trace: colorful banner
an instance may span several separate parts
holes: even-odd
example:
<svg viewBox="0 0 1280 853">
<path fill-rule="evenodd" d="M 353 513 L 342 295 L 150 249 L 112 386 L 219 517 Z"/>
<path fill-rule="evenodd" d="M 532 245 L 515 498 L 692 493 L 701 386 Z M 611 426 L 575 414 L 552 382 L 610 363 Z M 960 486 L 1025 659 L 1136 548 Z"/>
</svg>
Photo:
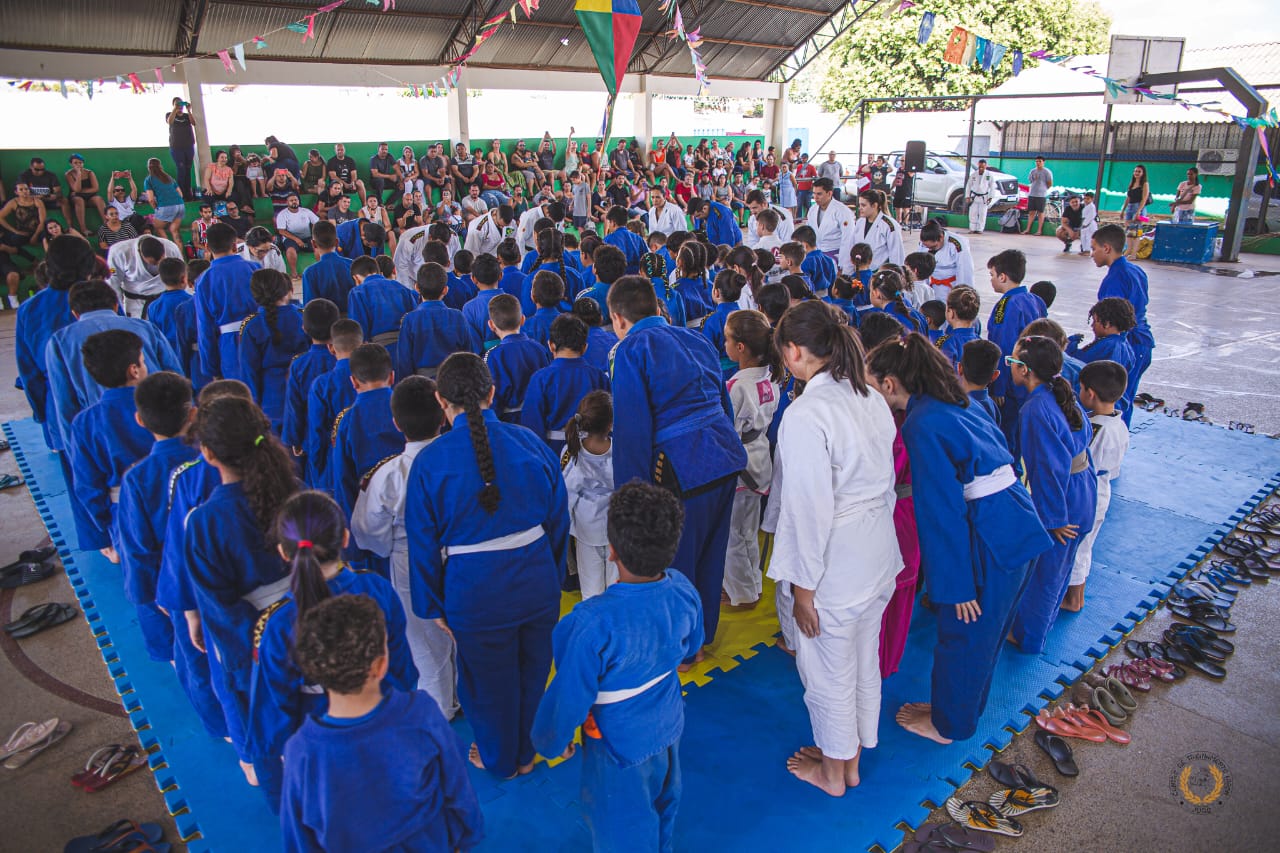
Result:
<svg viewBox="0 0 1280 853">
<path fill-rule="evenodd" d="M 943 54 L 944 61 L 953 64 L 961 64 L 965 51 L 969 33 L 962 27 L 956 25 L 949 36 L 948 42 Z"/>
<path fill-rule="evenodd" d="M 642 17 L 637 0 L 576 0 L 575 12 L 596 62 L 609 95 L 600 133 L 607 143 L 610 136 L 614 105 L 639 33 Z"/>
<path fill-rule="evenodd" d="M 922 16 L 919 26 L 917 36 L 917 40 L 920 45 L 926 44 L 931 37 L 935 23 L 936 15 L 932 12 L 926 11 Z"/>
<path fill-rule="evenodd" d="M 710 86 L 709 79 L 706 74 L 706 66 L 698 50 L 701 46 L 700 28 L 695 28 L 694 32 L 687 32 L 684 25 L 683 16 L 678 4 L 675 0 L 660 0 L 659 9 L 664 15 L 670 19 L 670 30 L 665 35 L 678 38 L 685 42 L 690 54 L 695 76 L 699 84 L 699 95 L 703 94 Z"/>
</svg>

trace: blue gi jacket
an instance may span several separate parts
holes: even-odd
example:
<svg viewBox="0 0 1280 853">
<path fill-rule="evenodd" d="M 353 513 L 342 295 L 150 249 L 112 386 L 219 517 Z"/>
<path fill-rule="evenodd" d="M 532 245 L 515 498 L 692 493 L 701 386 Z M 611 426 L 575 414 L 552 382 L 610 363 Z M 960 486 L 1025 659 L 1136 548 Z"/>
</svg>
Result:
<svg viewBox="0 0 1280 853">
<path fill-rule="evenodd" d="M 185 548 L 185 533 L 190 512 L 203 503 L 221 483 L 218 470 L 199 457 L 191 461 L 178 464 L 169 474 L 166 506 L 167 516 L 161 554 L 160 571 L 156 586 L 156 603 L 171 613 L 197 609 Z"/>
<path fill-rule="evenodd" d="M 376 256 L 384 253 L 384 247 L 380 246 L 371 248 L 364 244 L 360 230 L 361 219 L 353 219 L 338 225 L 336 231 L 339 249 L 346 258 L 351 259 L 364 255 Z"/>
<path fill-rule="evenodd" d="M 496 342 L 497 337 L 488 327 L 489 314 L 488 309 L 490 301 L 495 297 L 504 293 L 501 289 L 496 288 L 491 290 L 480 290 L 477 295 L 466 303 L 461 310 L 462 314 L 471 330 L 474 339 L 482 344 L 487 344 L 491 341 Z"/>
<path fill-rule="evenodd" d="M 491 372 L 496 390 L 493 406 L 503 421 L 511 423 L 518 423 L 529 380 L 536 371 L 550 364 L 552 357 L 547 347 L 537 343 L 520 332 L 506 336 L 483 356 Z"/>
<path fill-rule="evenodd" d="M 459 311 L 472 299 L 477 295 L 478 289 L 471 280 L 470 275 L 459 276 L 449 271 L 447 281 L 448 292 L 444 295 L 443 302 L 449 307 Z"/>
<path fill-rule="evenodd" d="M 618 338 L 613 332 L 603 327 L 590 327 L 588 331 L 588 342 L 587 349 L 583 356 L 587 362 L 608 375 L 611 371 L 610 358 L 613 348 L 618 344 Z"/>
<path fill-rule="evenodd" d="M 639 273 L 641 258 L 649 251 L 644 239 L 625 228 L 617 228 L 605 237 L 602 241 L 617 248 L 623 252 L 626 260 L 626 274 L 630 275 Z"/>
<path fill-rule="evenodd" d="M 327 345 L 313 342 L 307 350 L 294 357 L 289 365 L 284 412 L 281 429 L 281 437 L 286 446 L 302 450 L 306 443 L 307 403 L 311 387 L 317 378 L 333 369 L 337 361 Z"/>
<path fill-rule="evenodd" d="M 277 326 L 280 338 L 279 343 L 273 342 L 263 309 L 245 322 L 240 333 L 239 354 L 242 378 L 249 387 L 254 397 L 270 420 L 272 428 L 278 435 L 281 431 L 286 407 L 289 370 L 294 359 L 307 352 L 310 346 L 310 339 L 304 330 L 302 311 L 295 304 L 277 307 Z"/>
<path fill-rule="evenodd" d="M 100 400 L 79 413 L 71 425 L 68 449 L 73 476 L 73 511 L 80 548 L 84 550 L 99 550 L 113 545 L 116 539 L 117 516 L 111 491 L 120 486 L 126 470 L 149 452 L 154 441 L 152 435 L 135 421 L 134 387 L 104 389 Z"/>
<path fill-rule="evenodd" d="M 478 354 L 482 351 L 477 338 L 464 313 L 448 307 L 440 300 L 430 300 L 424 302 L 404 317 L 396 353 L 396 374 L 398 379 L 412 375 L 420 368 L 437 368 L 453 352 L 472 352 Z"/>
<path fill-rule="evenodd" d="M 391 412 L 392 388 L 371 389 L 358 393 L 353 404 L 339 415 L 335 427 L 332 457 L 334 496 L 349 518 L 359 493 L 361 478 L 381 461 L 404 451 L 405 439 L 394 423 Z"/>
<path fill-rule="evenodd" d="M 555 307 L 539 307 L 533 314 L 528 316 L 520 330 L 523 334 L 543 346 L 547 346 L 550 332 L 551 325 L 558 316 L 565 312 L 560 305 Z"/>
<path fill-rule="evenodd" d="M 1045 529 L 1050 530 L 1073 524 L 1079 525 L 1078 536 L 1084 536 L 1092 529 L 1096 505 L 1096 475 L 1091 458 L 1085 470 L 1071 474 L 1072 458 L 1087 452 L 1092 436 L 1092 425 L 1081 409 L 1083 423 L 1080 429 L 1071 431 L 1050 387 L 1042 384 L 1031 392 L 1019 410 L 1019 440 L 1029 488 L 1035 509 Z"/>
<path fill-rule="evenodd" d="M 801 265 L 801 271 L 808 277 L 815 292 L 829 289 L 833 285 L 838 273 L 836 262 L 820 250 L 815 249 L 807 253 Z"/>
<path fill-rule="evenodd" d="M 1111 265 L 1099 286 L 1098 299 L 1113 297 L 1124 298 L 1133 305 L 1137 325 L 1127 333 L 1128 340 L 1137 352 L 1153 349 L 1155 344 L 1154 337 L 1147 320 L 1147 308 L 1149 299 L 1147 274 L 1144 270 L 1124 257 L 1119 257 Z"/>
<path fill-rule="evenodd" d="M 356 392 L 352 384 L 349 359 L 344 358 L 336 361 L 332 370 L 318 377 L 313 381 L 307 404 L 307 425 L 304 450 L 307 455 L 315 477 L 313 487 L 322 489 L 331 488 L 332 478 L 329 462 L 334 439 L 335 421 L 341 412 L 354 403 Z"/>
<path fill-rule="evenodd" d="M 196 314 L 201 368 L 208 377 L 240 378 L 237 335 L 242 321 L 256 312 L 258 307 L 251 294 L 250 281 L 253 272 L 261 268 L 259 264 L 234 255 L 214 259 L 208 269 L 197 279 L 195 293 Z"/>
<path fill-rule="evenodd" d="M 68 304 L 68 291 L 47 288 L 38 292 L 18 306 L 15 333 L 15 351 L 18 375 L 35 420 L 42 425 L 46 445 L 52 449 L 57 446 L 52 433 L 48 409 L 49 388 L 46 361 L 47 343 L 55 332 L 75 321 Z"/>
<path fill-rule="evenodd" d="M 944 355 L 956 366 L 960 365 L 964 347 L 968 342 L 981 339 L 976 331 L 971 327 L 951 328 L 939 337 L 936 344 Z"/>
<path fill-rule="evenodd" d="M 126 472 L 123 478 L 118 509 L 119 546 L 126 598 L 134 604 L 151 604 L 156 602 L 164 538 L 169 518 L 169 494 L 171 475 L 176 467 L 199 457 L 199 450 L 187 444 L 185 437 L 173 437 L 155 441 L 149 453 Z"/>
<path fill-rule="evenodd" d="M 1020 285 L 1004 293 L 994 306 L 988 323 L 987 338 L 999 346 L 1004 356 L 1012 355 L 1024 328 L 1033 321 L 1047 316 L 1047 309 L 1043 301 L 1024 286 Z M 989 389 L 992 396 L 1001 398 L 1011 395 L 1020 396 L 1012 384 L 1010 369 L 1002 360 L 999 365 L 1000 375 Z"/>
<path fill-rule="evenodd" d="M 356 286 L 350 271 L 352 261 L 334 251 L 319 256 L 302 274 L 303 300 L 304 305 L 316 298 L 325 298 L 335 303 L 344 317 L 348 312 L 348 297 L 351 290 Z"/>
<path fill-rule="evenodd" d="M 419 301 L 417 293 L 406 288 L 398 282 L 379 275 L 371 275 L 348 295 L 348 318 L 360 323 L 366 341 L 383 344 L 391 355 L 394 365 L 397 352 L 397 341 L 377 341 L 380 336 L 400 335 L 403 318 L 416 307 Z"/>
<path fill-rule="evenodd" d="M 519 422 L 544 439 L 558 458 L 566 443 L 563 435 L 566 425 L 576 412 L 583 397 L 595 390 L 609 391 L 608 375 L 589 364 L 584 358 L 554 358 L 550 365 L 535 372 L 529 381 Z"/>
<path fill-rule="evenodd" d="M 696 278 L 682 278 L 675 280 L 675 290 L 679 293 L 683 300 L 687 320 L 691 322 L 706 316 L 715 310 L 715 304 L 712 300 L 712 291 L 711 281 L 708 277 Z"/>
<path fill-rule="evenodd" d="M 743 241 L 742 232 L 731 209 L 724 205 L 714 201 L 707 201 L 703 212 L 703 216 L 695 219 L 695 227 L 704 227 L 712 245 L 727 245 L 732 247 L 737 245 Z"/>
<path fill-rule="evenodd" d="M 580 274 L 565 262 L 562 273 L 561 263 L 547 263 L 539 266 L 529 272 L 522 283 L 519 297 L 521 301 L 522 311 L 526 317 L 531 317 L 539 308 L 533 299 L 532 292 L 533 279 L 538 272 L 549 271 L 560 277 L 563 283 L 565 296 L 560 306 L 563 311 L 571 310 L 572 303 L 583 290 L 583 284 Z"/>
</svg>

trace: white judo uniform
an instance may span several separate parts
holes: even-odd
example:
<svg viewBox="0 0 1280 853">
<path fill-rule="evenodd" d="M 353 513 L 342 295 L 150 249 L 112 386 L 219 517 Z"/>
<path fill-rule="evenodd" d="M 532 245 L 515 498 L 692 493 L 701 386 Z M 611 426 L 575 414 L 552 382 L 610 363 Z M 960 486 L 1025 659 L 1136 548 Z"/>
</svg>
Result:
<svg viewBox="0 0 1280 853">
<path fill-rule="evenodd" d="M 1085 583 L 1091 570 L 1092 550 L 1108 510 L 1112 491 L 1111 481 L 1119 476 L 1121 465 L 1129 444 L 1129 431 L 1119 412 L 1111 415 L 1094 415 L 1089 418 L 1094 426 L 1093 438 L 1089 448 L 1097 474 L 1097 500 L 1093 528 L 1081 540 L 1074 559 L 1069 585 L 1076 586 Z"/>
<path fill-rule="evenodd" d="M 884 399 L 872 390 L 866 397 L 855 393 L 847 381 L 836 382 L 824 371 L 813 378 L 784 414 L 780 428 L 771 501 L 779 503 L 774 544 L 768 575 L 777 582 L 777 606 L 785 637 L 795 652 L 817 746 L 828 759 L 845 760 L 855 757 L 860 747 L 876 746 L 880 705 L 879 636 L 883 612 L 894 590 L 896 576 L 903 565 L 893 522 L 895 478 L 892 451 L 896 425 Z M 819 636 L 804 637 L 794 621 L 791 585 L 815 591 L 814 603 L 819 619 Z"/>
<path fill-rule="evenodd" d="M 158 271 L 152 271 L 138 253 L 137 245 L 141 237 L 114 243 L 107 252 L 107 263 L 111 273 L 108 282 L 122 301 L 129 317 L 140 317 L 145 303 L 140 299 L 124 299 L 125 292 L 142 296 L 154 296 L 164 292 L 165 286 L 159 277 Z M 183 259 L 183 250 L 170 240 L 163 238 L 152 238 L 160 241 L 164 248 L 164 256 Z"/>
<path fill-rule="evenodd" d="M 1082 208 L 1082 222 L 1080 232 L 1081 253 L 1091 252 L 1093 236 L 1098 229 L 1098 213 L 1096 203 L 1087 203 Z"/>
<path fill-rule="evenodd" d="M 259 264 L 265 269 L 271 269 L 288 274 L 285 260 L 276 246 L 272 245 L 264 257 L 260 260 L 252 254 L 246 244 L 240 243 L 238 247 L 238 255 L 244 259 Z"/>
<path fill-rule="evenodd" d="M 416 292 L 416 274 L 424 263 L 423 250 L 428 241 L 429 224 L 407 229 L 400 235 L 392 258 L 395 269 L 395 279 L 405 287 Z M 461 249 L 461 244 L 456 236 L 451 234 L 447 249 L 450 258 Z"/>
<path fill-rule="evenodd" d="M 778 205 L 770 204 L 771 209 L 779 216 L 779 222 L 774 234 L 784 243 L 791 240 L 795 227 L 794 217 L 789 210 Z M 757 248 L 760 238 L 757 232 L 755 215 L 753 213 L 749 218 L 746 226 L 743 230 L 743 244 L 753 249 Z"/>
<path fill-rule="evenodd" d="M 516 225 L 504 226 L 496 220 L 497 212 L 495 209 L 479 219 L 473 221 L 468 229 L 464 245 L 465 249 L 477 256 L 481 254 L 494 254 L 498 246 L 505 238 L 514 236 L 516 231 Z"/>
<path fill-rule="evenodd" d="M 574 540 L 577 569 L 583 600 L 599 595 L 618 580 L 617 564 L 608 559 L 607 516 L 609 499 L 613 491 L 612 446 L 608 452 L 596 455 L 582 447 L 576 458 L 569 458 L 563 470 L 568 496 L 571 534 Z"/>
<path fill-rule="evenodd" d="M 414 615 L 410 590 L 408 549 L 404 507 L 407 479 L 417 454 L 429 444 L 430 440 L 407 443 L 403 452 L 384 461 L 369 474 L 367 482 L 363 484 L 351 516 L 351 532 L 358 547 L 391 559 L 391 582 L 404 607 L 406 616 L 406 637 L 414 663 L 419 673 L 418 687 L 435 699 L 446 719 L 452 719 L 458 708 L 454 639 L 433 622 Z"/>
<path fill-rule="evenodd" d="M 856 270 L 850 258 L 850 251 L 857 243 L 866 243 L 871 246 L 872 252 L 871 270 L 875 270 L 885 263 L 902 264 L 905 256 L 901 230 L 898 225 L 891 217 L 881 213 L 871 222 L 859 216 L 846 233 L 839 254 L 839 269 L 843 275 L 853 275 Z"/>
<path fill-rule="evenodd" d="M 973 287 L 974 277 L 973 259 L 967 238 L 949 231 L 944 231 L 942 247 L 932 252 L 935 262 L 935 269 L 930 279 L 934 292 L 934 298 L 945 302 L 952 288 L 963 285 Z M 919 251 L 931 251 L 922 242 L 919 246 Z"/>
<path fill-rule="evenodd" d="M 968 209 L 969 221 L 969 231 L 974 232 L 985 231 L 987 213 L 993 198 L 994 180 L 989 172 L 974 171 L 970 176 L 966 186 L 966 193 L 972 200 Z"/>
<path fill-rule="evenodd" d="M 769 493 L 774 473 L 767 432 L 780 401 L 781 387 L 770 379 L 768 366 L 740 369 L 727 383 L 734 414 L 734 424 L 747 452 L 747 466 L 739 478 L 733 501 L 730 532 L 727 548 L 723 588 L 734 606 L 757 602 L 762 594 L 759 540 L 762 498 Z"/>
<path fill-rule="evenodd" d="M 645 215 L 649 234 L 660 232 L 668 236 L 677 231 L 687 231 L 687 224 L 685 212 L 673 203 L 667 202 L 662 207 L 660 213 L 656 207 L 651 208 Z"/>
<path fill-rule="evenodd" d="M 847 233 L 853 228 L 855 217 L 850 208 L 842 202 L 832 199 L 825 210 L 815 205 L 810 209 L 806 220 L 816 233 L 816 248 L 834 258 L 840 253 Z"/>
</svg>

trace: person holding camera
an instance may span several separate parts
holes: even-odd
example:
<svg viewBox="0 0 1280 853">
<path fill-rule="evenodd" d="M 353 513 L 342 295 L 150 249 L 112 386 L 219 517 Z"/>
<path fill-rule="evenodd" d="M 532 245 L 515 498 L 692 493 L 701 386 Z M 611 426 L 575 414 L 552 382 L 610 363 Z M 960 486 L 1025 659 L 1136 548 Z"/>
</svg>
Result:
<svg viewBox="0 0 1280 853">
<path fill-rule="evenodd" d="M 195 158 L 195 118 L 188 113 L 189 103 L 181 98 L 175 97 L 172 102 L 174 108 L 165 116 L 169 131 L 169 148 L 175 168 L 176 177 L 184 201 L 194 200 L 192 188 L 192 171 Z"/>
</svg>

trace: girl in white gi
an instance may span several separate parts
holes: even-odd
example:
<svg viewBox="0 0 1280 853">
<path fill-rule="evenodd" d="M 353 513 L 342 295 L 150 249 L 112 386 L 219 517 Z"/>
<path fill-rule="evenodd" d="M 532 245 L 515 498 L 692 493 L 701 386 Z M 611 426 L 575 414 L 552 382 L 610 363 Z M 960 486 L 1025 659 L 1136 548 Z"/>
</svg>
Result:
<svg viewBox="0 0 1280 853">
<path fill-rule="evenodd" d="M 583 397 L 573 418 L 565 427 L 566 448 L 562 460 L 563 475 L 567 486 L 571 533 L 574 539 L 577 569 L 582 596 L 584 600 L 601 594 L 619 578 L 616 564 L 608 559 L 607 510 L 614 483 L 612 456 L 613 405 L 611 395 L 605 391 L 592 391 Z"/>
<path fill-rule="evenodd" d="M 767 318 L 761 312 L 738 310 L 729 315 L 724 328 L 724 347 L 726 355 L 740 368 L 727 383 L 733 409 L 735 429 L 742 440 L 748 457 L 747 467 L 739 476 L 734 498 L 726 560 L 722 603 L 732 609 L 752 609 L 757 605 L 762 592 L 759 540 L 762 498 L 769 493 L 773 472 L 770 447 L 767 432 L 779 404 L 784 373 L 780 355 L 775 347 Z"/>
<path fill-rule="evenodd" d="M 834 797 L 859 783 L 858 764 L 861 748 L 876 746 L 880 706 L 879 637 L 882 615 L 893 592 L 897 574 L 903 565 L 892 519 L 895 501 L 892 447 L 897 427 L 882 396 L 868 389 L 859 338 L 833 307 L 814 301 L 793 306 L 780 320 L 774 337 L 789 371 L 806 388 L 785 411 L 779 433 L 774 496 L 780 506 L 769 574 L 777 583 L 780 622 L 793 615 L 797 662 L 817 746 L 801 749 L 788 760 L 789 771 Z"/>
<path fill-rule="evenodd" d="M 849 257 L 851 248 L 858 243 L 868 244 L 872 250 L 871 271 L 877 270 L 884 263 L 902 264 L 905 253 L 901 232 L 898 225 L 886 212 L 887 204 L 884 194 L 877 190 L 869 189 L 858 193 L 858 218 L 843 236 L 840 252 L 840 272 L 851 276 L 855 271 Z"/>
</svg>

